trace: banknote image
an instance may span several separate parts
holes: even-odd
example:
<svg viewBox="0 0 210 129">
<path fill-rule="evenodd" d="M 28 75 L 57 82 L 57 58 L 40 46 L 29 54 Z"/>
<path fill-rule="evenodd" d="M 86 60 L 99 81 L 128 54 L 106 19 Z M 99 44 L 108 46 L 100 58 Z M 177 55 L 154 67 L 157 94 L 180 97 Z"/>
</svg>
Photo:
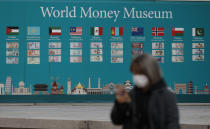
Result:
<svg viewBox="0 0 210 129">
<path fill-rule="evenodd" d="M 49 48 L 61 48 L 61 42 L 49 42 Z"/>
<path fill-rule="evenodd" d="M 70 55 L 82 55 L 82 49 L 70 49 Z"/>
<path fill-rule="evenodd" d="M 40 50 L 28 50 L 27 52 L 28 56 L 40 56 Z"/>
<path fill-rule="evenodd" d="M 90 62 L 102 62 L 103 60 L 103 59 L 102 55 L 91 55 L 90 58 Z"/>
<path fill-rule="evenodd" d="M 123 56 L 123 50 L 119 49 L 121 50 L 116 49 L 118 50 L 111 50 L 111 56 Z"/>
<path fill-rule="evenodd" d="M 73 63 L 82 63 L 82 56 L 71 56 L 70 58 L 70 62 Z"/>
<path fill-rule="evenodd" d="M 103 46 L 102 42 L 91 42 L 90 47 L 91 48 L 103 48 Z"/>
<path fill-rule="evenodd" d="M 184 55 L 184 50 L 182 49 L 172 49 L 172 55 Z"/>
<path fill-rule="evenodd" d="M 49 56 L 49 62 L 61 62 L 61 56 Z"/>
<path fill-rule="evenodd" d="M 184 62 L 184 56 L 172 56 L 172 62 Z"/>
<path fill-rule="evenodd" d="M 144 52 L 144 50 L 142 49 L 135 49 L 137 50 L 132 50 L 132 54 L 133 56 L 137 56 L 143 54 Z"/>
<path fill-rule="evenodd" d="M 103 50 L 101 49 L 90 49 L 90 54 L 103 54 Z"/>
<path fill-rule="evenodd" d="M 137 42 L 133 42 L 132 44 L 132 48 L 143 48 L 144 47 L 144 43 L 139 42 L 141 43 Z"/>
<path fill-rule="evenodd" d="M 152 50 L 152 55 L 155 56 L 164 56 L 164 50 Z"/>
<path fill-rule="evenodd" d="M 111 63 L 123 63 L 123 57 L 111 57 Z"/>
<path fill-rule="evenodd" d="M 184 43 L 172 43 L 172 48 L 184 48 Z"/>
<path fill-rule="evenodd" d="M 192 43 L 192 48 L 204 48 L 204 43 Z"/>
<path fill-rule="evenodd" d="M 17 49 L 7 49 L 6 52 L 6 56 L 19 56 L 19 50 Z"/>
<path fill-rule="evenodd" d="M 49 55 L 61 55 L 61 49 L 49 49 Z"/>
<path fill-rule="evenodd" d="M 164 57 L 155 57 L 159 63 L 164 63 Z"/>
<path fill-rule="evenodd" d="M 27 63 L 30 64 L 40 64 L 40 57 L 28 57 L 27 59 Z"/>
<path fill-rule="evenodd" d="M 154 42 L 153 44 L 152 42 L 152 49 L 164 49 L 164 43 L 158 43 Z"/>
<path fill-rule="evenodd" d="M 123 43 L 119 42 L 121 43 L 114 43 L 116 42 L 113 43 L 112 41 L 111 46 L 112 50 L 114 48 L 118 49 L 122 49 L 123 47 Z"/>
<path fill-rule="evenodd" d="M 199 54 L 203 55 L 204 53 L 204 49 L 192 49 L 192 54 Z"/>
<path fill-rule="evenodd" d="M 82 43 L 80 42 L 70 42 L 70 48 L 82 48 Z"/>
<path fill-rule="evenodd" d="M 7 42 L 6 44 L 6 48 L 19 48 L 19 43 L 17 42 Z"/>
<path fill-rule="evenodd" d="M 204 61 L 204 55 L 192 55 L 192 61 Z"/>
<path fill-rule="evenodd" d="M 17 57 L 6 57 L 6 64 L 18 64 L 19 62 L 19 58 Z"/>
</svg>

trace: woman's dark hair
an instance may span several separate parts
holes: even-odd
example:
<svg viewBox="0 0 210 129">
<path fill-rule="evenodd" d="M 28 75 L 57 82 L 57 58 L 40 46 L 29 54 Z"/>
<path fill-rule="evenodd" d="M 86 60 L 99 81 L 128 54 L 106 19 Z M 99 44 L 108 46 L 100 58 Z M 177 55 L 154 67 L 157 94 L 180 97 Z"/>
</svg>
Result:
<svg viewBox="0 0 210 129">
<path fill-rule="evenodd" d="M 159 66 L 157 60 L 151 55 L 147 54 L 143 54 L 139 56 L 138 56 L 132 60 L 130 67 L 130 71 L 135 74 L 143 74 L 147 76 L 150 82 L 150 84 L 153 84 L 161 80 L 162 78 L 162 74 Z"/>
</svg>

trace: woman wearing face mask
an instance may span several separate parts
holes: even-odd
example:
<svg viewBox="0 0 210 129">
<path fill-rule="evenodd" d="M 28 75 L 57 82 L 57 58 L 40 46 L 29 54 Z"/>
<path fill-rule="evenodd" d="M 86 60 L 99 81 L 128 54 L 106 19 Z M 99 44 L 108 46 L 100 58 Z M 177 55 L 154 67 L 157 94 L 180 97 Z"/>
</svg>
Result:
<svg viewBox="0 0 210 129">
<path fill-rule="evenodd" d="M 117 125 L 123 125 L 123 129 L 180 129 L 179 124 L 179 118 L 175 94 L 168 90 L 164 80 L 161 74 L 161 71 L 157 62 L 155 58 L 148 54 L 144 54 L 137 57 L 133 60 L 131 64 L 130 69 L 133 75 L 133 80 L 135 84 L 134 88 L 128 93 L 123 89 L 119 89 L 116 94 L 116 100 L 113 108 L 111 114 L 111 118 L 113 123 Z"/>
</svg>

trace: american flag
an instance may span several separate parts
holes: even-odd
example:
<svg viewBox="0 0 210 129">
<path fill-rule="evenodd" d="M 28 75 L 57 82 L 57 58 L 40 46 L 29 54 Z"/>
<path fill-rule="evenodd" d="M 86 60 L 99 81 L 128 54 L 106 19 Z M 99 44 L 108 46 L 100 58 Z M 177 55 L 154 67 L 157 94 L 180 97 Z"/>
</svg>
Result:
<svg viewBox="0 0 210 129">
<path fill-rule="evenodd" d="M 164 36 L 164 28 L 162 27 L 153 27 L 152 30 L 152 36 Z"/>
<path fill-rule="evenodd" d="M 82 27 L 70 27 L 70 35 L 82 35 Z"/>
</svg>

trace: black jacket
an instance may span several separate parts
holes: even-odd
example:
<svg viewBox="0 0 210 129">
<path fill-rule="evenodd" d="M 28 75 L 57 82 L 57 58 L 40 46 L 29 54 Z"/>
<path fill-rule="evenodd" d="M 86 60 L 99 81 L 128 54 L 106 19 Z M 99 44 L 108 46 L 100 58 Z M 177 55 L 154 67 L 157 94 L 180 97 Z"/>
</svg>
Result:
<svg viewBox="0 0 210 129">
<path fill-rule="evenodd" d="M 176 98 L 175 94 L 168 90 L 164 80 L 162 80 L 150 87 L 150 89 L 147 93 L 139 92 L 139 90 L 141 90 L 136 87 L 130 91 L 129 95 L 130 94 L 132 101 L 133 102 L 129 103 L 119 104 L 116 100 L 112 110 L 111 115 L 112 122 L 117 125 L 123 125 L 123 129 L 143 129 L 143 126 L 146 125 L 147 129 L 180 129 L 179 124 L 179 116 L 177 107 L 176 102 Z"/>
</svg>

